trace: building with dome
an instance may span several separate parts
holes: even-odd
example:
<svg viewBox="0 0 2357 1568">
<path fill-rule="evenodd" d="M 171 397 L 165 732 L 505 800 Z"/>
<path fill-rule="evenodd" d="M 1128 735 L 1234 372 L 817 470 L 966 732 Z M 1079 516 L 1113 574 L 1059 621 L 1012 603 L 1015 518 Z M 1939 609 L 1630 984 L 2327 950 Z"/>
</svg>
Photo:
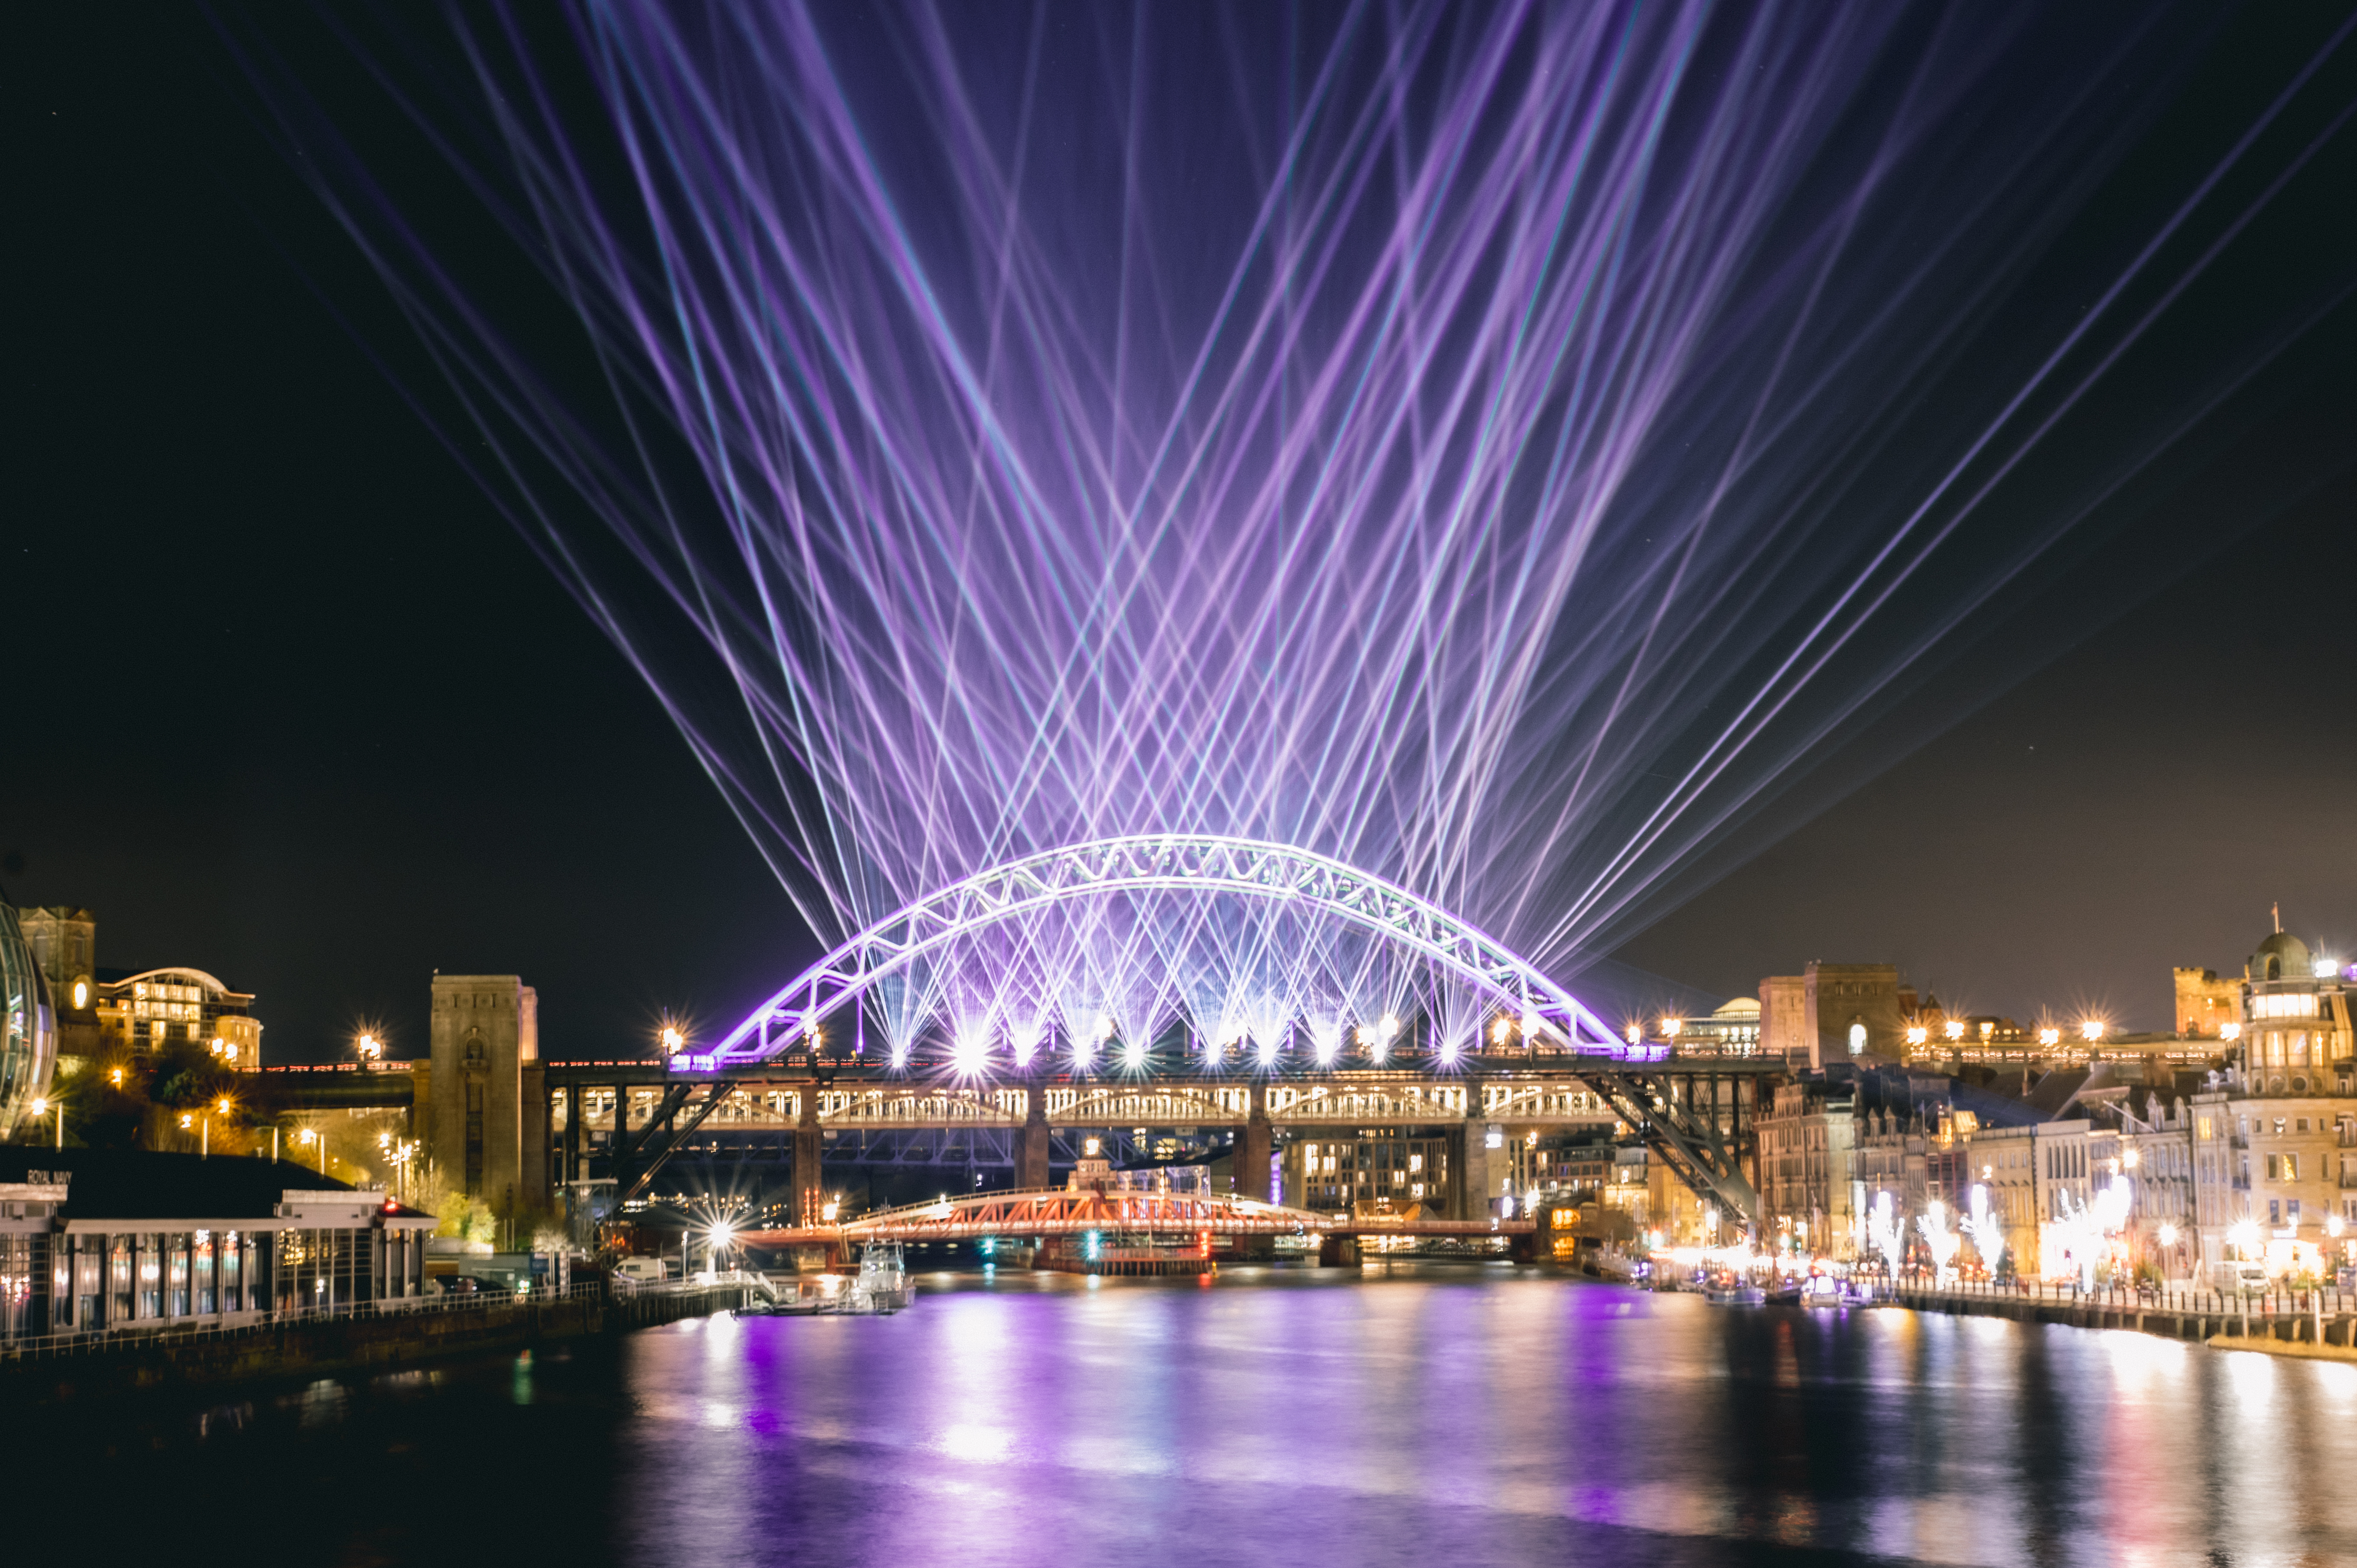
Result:
<svg viewBox="0 0 2357 1568">
<path fill-rule="evenodd" d="M 2240 1018 L 2221 1027 L 2232 1043 L 2225 1069 L 2191 1100 L 2194 1197 L 2202 1265 L 2206 1270 L 2236 1261 L 2259 1259 L 2276 1274 L 2322 1273 L 2357 1265 L 2357 1060 L 2352 1011 L 2357 968 L 2277 928 L 2254 947 L 2240 983 Z"/>
</svg>

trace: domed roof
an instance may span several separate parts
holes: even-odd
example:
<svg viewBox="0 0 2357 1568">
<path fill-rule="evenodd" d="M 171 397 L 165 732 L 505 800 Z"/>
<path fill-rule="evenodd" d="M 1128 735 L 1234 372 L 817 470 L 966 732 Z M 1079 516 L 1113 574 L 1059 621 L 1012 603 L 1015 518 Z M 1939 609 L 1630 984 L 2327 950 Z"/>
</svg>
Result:
<svg viewBox="0 0 2357 1568">
<path fill-rule="evenodd" d="M 1760 1014 L 1760 1004 L 1757 996 L 1738 996 L 1729 1000 L 1716 1010 L 1712 1015 L 1715 1018 L 1758 1018 Z"/>
<path fill-rule="evenodd" d="M 2254 981 L 2263 981 L 2307 977 L 2310 972 L 2310 951 L 2300 940 L 2287 932 L 2276 931 L 2262 940 L 2246 964 L 2246 977 Z"/>
</svg>

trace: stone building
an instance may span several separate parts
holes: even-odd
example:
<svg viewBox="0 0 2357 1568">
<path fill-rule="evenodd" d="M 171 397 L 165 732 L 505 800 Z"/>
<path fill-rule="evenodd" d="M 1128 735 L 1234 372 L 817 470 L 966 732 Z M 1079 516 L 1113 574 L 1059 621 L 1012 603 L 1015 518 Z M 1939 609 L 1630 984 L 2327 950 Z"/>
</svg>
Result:
<svg viewBox="0 0 2357 1568">
<path fill-rule="evenodd" d="M 2352 1096 L 2352 971 L 2279 929 L 2264 938 L 2246 962 L 2239 987 L 2239 1036 L 2227 1062 L 2191 1100 L 2194 1197 L 2201 1266 L 2206 1274 L 2219 1264 L 2256 1256 L 2275 1273 L 2327 1273 L 2357 1262 L 2357 1096 Z"/>
<path fill-rule="evenodd" d="M 1765 977 L 1760 983 L 1760 1043 L 1762 1054 L 1782 1059 L 1789 1069 L 1798 1070 L 1816 1065 L 1813 1034 L 1809 1033 L 1804 978 L 1801 976 Z"/>
<path fill-rule="evenodd" d="M 2173 970 L 2175 1030 L 2179 1036 L 2223 1038 L 2231 1026 L 2241 1021 L 2240 985 L 2232 976 L 2222 981 L 2212 969 L 2179 966 Z"/>
<path fill-rule="evenodd" d="M 78 1065 L 101 1054 L 94 915 L 87 908 L 61 906 L 27 908 L 19 911 L 20 929 L 38 965 L 48 980 L 58 1031 L 58 1049 L 60 1058 Z"/>
<path fill-rule="evenodd" d="M 432 981 L 429 1058 L 414 1066 L 414 1124 L 424 1130 L 426 1155 L 449 1187 L 483 1201 L 503 1216 L 547 1203 L 550 1165 L 544 1071 L 540 1063 L 536 991 L 514 975 L 437 975 Z"/>
<path fill-rule="evenodd" d="M 1761 1048 L 1769 1055 L 1781 1055 L 1792 1069 L 1816 1069 L 1871 1053 L 1898 1059 L 1902 1054 L 1908 1015 L 1913 1011 L 1913 997 L 1901 987 L 1895 964 L 1829 964 L 1813 960 L 1801 976 L 1768 977 L 1761 982 L 1760 1026 Z"/>
<path fill-rule="evenodd" d="M 1859 1188 L 1855 1171 L 1855 1120 L 1857 1088 L 1855 1078 L 1811 1074 L 1776 1088 L 1771 1108 L 1756 1121 L 1763 1247 L 1802 1254 L 1852 1259 L 1858 1253 Z"/>
</svg>

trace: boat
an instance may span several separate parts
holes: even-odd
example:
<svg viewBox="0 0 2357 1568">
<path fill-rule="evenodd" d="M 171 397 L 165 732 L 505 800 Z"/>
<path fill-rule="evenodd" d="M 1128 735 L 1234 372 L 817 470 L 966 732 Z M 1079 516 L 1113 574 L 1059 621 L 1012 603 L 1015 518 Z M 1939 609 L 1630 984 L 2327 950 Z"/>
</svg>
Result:
<svg viewBox="0 0 2357 1568">
<path fill-rule="evenodd" d="M 1841 1308 L 1871 1305 L 1875 1298 L 1871 1288 L 1853 1282 L 1826 1275 L 1811 1276 L 1802 1298 L 1803 1305 L 1814 1307 Z"/>
<path fill-rule="evenodd" d="M 909 1305 L 914 1291 L 908 1282 L 901 1245 L 899 1241 L 869 1241 L 863 1248 L 859 1271 L 845 1292 L 840 1312 L 856 1315 L 888 1315 Z"/>
<path fill-rule="evenodd" d="M 1732 1282 L 1706 1285 L 1703 1292 L 1706 1305 L 1749 1306 L 1765 1305 L 1766 1294 L 1762 1288 L 1751 1284 Z"/>
</svg>

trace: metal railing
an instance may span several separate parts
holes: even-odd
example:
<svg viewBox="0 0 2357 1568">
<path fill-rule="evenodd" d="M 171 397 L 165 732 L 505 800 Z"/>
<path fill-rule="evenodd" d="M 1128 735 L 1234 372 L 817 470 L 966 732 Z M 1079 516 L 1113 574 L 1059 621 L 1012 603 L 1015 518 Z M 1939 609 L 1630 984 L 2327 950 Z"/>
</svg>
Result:
<svg viewBox="0 0 2357 1568">
<path fill-rule="evenodd" d="M 2113 1310 L 2171 1313 L 2224 1318 L 2247 1314 L 2254 1318 L 2308 1317 L 2320 1312 L 2330 1319 L 2357 1310 L 2357 1296 L 2330 1285 L 2304 1290 L 2283 1287 L 2244 1294 L 2183 1286 L 2101 1285 L 2083 1291 L 2075 1284 L 2033 1280 L 1997 1281 L 1958 1279 L 1941 1285 L 1932 1277 L 1910 1274 L 1893 1286 L 1878 1276 L 1865 1276 L 1879 1292 L 1889 1291 L 1892 1299 L 1930 1298 L 1985 1299 Z"/>
<path fill-rule="evenodd" d="M 312 1307 L 262 1310 L 236 1315 L 236 1320 L 141 1319 L 133 1324 L 41 1335 L 0 1337 L 0 1361 L 59 1355 L 107 1355 L 135 1349 L 257 1337 L 292 1327 L 355 1319 L 464 1315 L 601 1298 L 606 1293 L 605 1281 L 577 1283 L 562 1293 L 549 1287 L 507 1292 L 391 1297 Z"/>
</svg>

